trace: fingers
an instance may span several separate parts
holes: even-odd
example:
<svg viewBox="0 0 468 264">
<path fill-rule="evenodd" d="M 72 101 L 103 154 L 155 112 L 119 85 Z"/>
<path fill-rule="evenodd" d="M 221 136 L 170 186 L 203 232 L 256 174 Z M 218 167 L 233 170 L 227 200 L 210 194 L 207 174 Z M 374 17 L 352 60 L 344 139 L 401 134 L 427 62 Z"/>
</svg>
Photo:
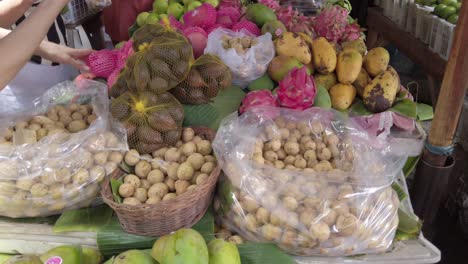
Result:
<svg viewBox="0 0 468 264">
<path fill-rule="evenodd" d="M 79 58 L 87 56 L 91 54 L 91 53 L 95 51 L 91 49 L 69 49 L 71 50 L 67 53 L 71 56 L 75 58 Z"/>
<path fill-rule="evenodd" d="M 72 58 L 74 57 L 69 57 L 68 61 L 66 62 L 75 68 L 82 71 L 88 71 L 90 70 L 88 66 L 82 61 L 78 59 Z"/>
</svg>

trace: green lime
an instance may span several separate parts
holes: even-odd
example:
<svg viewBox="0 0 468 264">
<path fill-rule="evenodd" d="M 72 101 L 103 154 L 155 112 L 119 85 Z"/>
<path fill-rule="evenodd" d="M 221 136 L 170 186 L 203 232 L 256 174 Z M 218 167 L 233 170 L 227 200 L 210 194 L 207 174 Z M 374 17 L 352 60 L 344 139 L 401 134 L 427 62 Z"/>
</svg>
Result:
<svg viewBox="0 0 468 264">
<path fill-rule="evenodd" d="M 453 24 L 457 24 L 457 23 L 459 16 L 456 14 L 452 15 L 447 19 L 448 22 Z"/>
<path fill-rule="evenodd" d="M 143 12 L 141 13 L 140 13 L 137 17 L 136 21 L 138 26 L 140 26 L 140 27 L 146 24 L 146 22 L 150 14 L 147 12 Z"/>
<path fill-rule="evenodd" d="M 456 6 L 457 2 L 457 0 L 442 0 L 440 4 L 444 4 L 450 6 Z"/>
<path fill-rule="evenodd" d="M 438 16 L 441 16 L 442 11 L 447 7 L 447 6 L 443 4 L 440 4 L 436 6 L 434 10 L 434 14 Z"/>
<path fill-rule="evenodd" d="M 441 12 L 440 17 L 446 19 L 451 16 L 451 15 L 456 14 L 456 8 L 452 6 L 446 6 Z"/>
<path fill-rule="evenodd" d="M 146 21 L 147 24 L 151 24 L 155 25 L 159 24 L 159 19 L 158 14 L 152 13 L 151 12 Z"/>
</svg>

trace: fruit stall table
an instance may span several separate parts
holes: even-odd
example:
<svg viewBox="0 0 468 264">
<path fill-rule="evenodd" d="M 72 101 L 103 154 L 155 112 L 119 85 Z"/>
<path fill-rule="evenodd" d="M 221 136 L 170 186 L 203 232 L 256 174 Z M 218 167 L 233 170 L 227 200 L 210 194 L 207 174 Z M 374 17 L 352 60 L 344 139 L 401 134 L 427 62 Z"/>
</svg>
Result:
<svg viewBox="0 0 468 264">
<path fill-rule="evenodd" d="M 439 87 L 438 83 L 442 80 L 447 62 L 438 55 L 430 50 L 429 47 L 414 36 L 400 27 L 384 15 L 381 8 L 376 7 L 368 8 L 367 22 L 368 28 L 368 37 L 367 44 L 369 49 L 376 45 L 378 38 L 382 38 L 392 43 L 395 47 L 406 55 L 415 63 L 421 66 L 426 73 L 428 77 L 430 85 L 430 91 L 433 104 L 435 105 L 439 91 Z"/>
</svg>

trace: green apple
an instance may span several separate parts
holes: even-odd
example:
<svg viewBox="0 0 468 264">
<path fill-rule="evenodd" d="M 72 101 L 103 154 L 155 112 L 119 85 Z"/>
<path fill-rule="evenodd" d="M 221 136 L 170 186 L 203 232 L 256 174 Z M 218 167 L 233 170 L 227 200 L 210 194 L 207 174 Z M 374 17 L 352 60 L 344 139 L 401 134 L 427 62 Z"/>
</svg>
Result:
<svg viewBox="0 0 468 264">
<path fill-rule="evenodd" d="M 153 12 L 158 13 L 156 14 L 161 14 L 166 13 L 169 3 L 168 5 L 168 0 L 155 0 L 153 4 Z"/>
<path fill-rule="evenodd" d="M 166 14 L 160 14 L 159 17 L 161 19 L 168 18 L 168 15 Z"/>
<path fill-rule="evenodd" d="M 148 17 L 149 17 L 150 13 L 146 12 L 141 12 L 143 13 L 140 13 L 137 17 L 136 21 L 137 25 L 141 27 L 141 26 L 145 25 Z"/>
<path fill-rule="evenodd" d="M 184 0 L 182 1 L 184 5 L 184 6 L 188 6 L 192 1 L 193 3 L 193 0 Z"/>
<path fill-rule="evenodd" d="M 154 13 L 150 13 L 146 21 L 146 24 L 150 24 L 154 25 L 159 24 L 159 17 L 158 15 Z"/>
<path fill-rule="evenodd" d="M 219 0 L 203 0 L 204 3 L 207 3 L 211 5 L 216 8 L 219 4 Z"/>
<path fill-rule="evenodd" d="M 169 4 L 167 11 L 167 14 L 173 15 L 176 19 L 179 19 L 182 15 L 184 12 L 184 7 L 179 3 L 174 3 L 176 2 Z"/>
<path fill-rule="evenodd" d="M 191 3 L 187 5 L 187 11 L 189 11 L 193 10 L 202 5 L 202 3 L 198 1 L 195 1 L 191 2 Z"/>
</svg>

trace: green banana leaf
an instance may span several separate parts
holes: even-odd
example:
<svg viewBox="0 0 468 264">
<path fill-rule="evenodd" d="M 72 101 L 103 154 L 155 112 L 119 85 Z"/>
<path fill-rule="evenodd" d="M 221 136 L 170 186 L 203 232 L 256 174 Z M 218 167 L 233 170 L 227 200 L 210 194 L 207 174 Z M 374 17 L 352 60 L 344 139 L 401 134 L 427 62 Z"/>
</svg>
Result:
<svg viewBox="0 0 468 264">
<path fill-rule="evenodd" d="M 111 208 L 106 205 L 100 205 L 100 206 L 75 210 L 65 211 L 56 222 L 52 230 L 57 233 L 64 232 L 96 232 L 102 227 L 109 223 L 112 218 L 113 212 Z"/>
<path fill-rule="evenodd" d="M 355 100 L 354 104 L 350 107 L 349 112 L 351 115 L 364 116 L 372 115 L 375 113 L 373 113 L 366 108 L 361 99 L 355 99 Z"/>
<path fill-rule="evenodd" d="M 117 203 L 122 203 L 122 198 L 119 193 L 119 189 L 120 187 L 123 183 L 123 179 L 121 178 L 117 180 L 114 179 L 110 179 L 111 188 L 114 201 Z"/>
<path fill-rule="evenodd" d="M 405 176 L 405 178 L 409 176 L 416 167 L 420 158 L 420 156 L 416 156 L 418 157 L 409 157 L 406 162 L 403 168 L 403 172 Z"/>
<path fill-rule="evenodd" d="M 318 86 L 317 89 L 317 93 L 314 101 L 314 105 L 315 107 L 319 107 L 327 109 L 330 109 L 332 105 L 331 104 L 331 99 L 329 94 L 325 87 L 321 86 Z"/>
<path fill-rule="evenodd" d="M 241 88 L 234 86 L 230 87 L 230 88 L 220 91 L 211 103 L 200 105 L 184 105 L 184 110 L 185 114 L 183 126 L 203 126 L 212 128 L 213 130 L 217 130 L 223 118 L 224 118 L 230 114 L 237 111 L 245 95 Z"/>
<path fill-rule="evenodd" d="M 413 101 L 409 99 L 402 99 L 395 103 L 394 106 L 389 109 L 389 111 L 392 111 L 401 115 L 407 117 L 414 119 L 418 118 L 417 117 L 417 104 Z"/>
<path fill-rule="evenodd" d="M 109 257 L 119 254 L 127 250 L 134 249 L 148 249 L 152 247 L 157 238 L 153 237 L 141 236 L 125 233 L 122 229 L 117 218 L 113 217 L 110 222 L 99 230 L 97 234 L 97 242 L 99 249 L 104 256 Z M 191 228 L 196 229 L 204 237 L 206 241 L 211 241 L 214 237 L 214 218 L 212 213 L 209 210 L 200 221 Z"/>
<path fill-rule="evenodd" d="M 394 182 L 392 185 L 393 191 L 394 189 L 398 196 L 400 201 L 401 201 L 405 200 L 408 196 L 408 195 L 401 185 L 397 182 Z"/>
<path fill-rule="evenodd" d="M 398 209 L 399 223 L 397 230 L 401 233 L 406 234 L 411 237 L 416 239 L 419 235 L 422 227 L 422 222 L 414 213 L 410 213 L 405 210 L 402 208 Z"/>
<path fill-rule="evenodd" d="M 294 264 L 296 263 L 293 258 L 289 255 L 280 250 L 276 245 L 267 243 L 245 243 L 238 246 L 239 253 L 241 257 L 241 263 L 244 264 Z"/>
<path fill-rule="evenodd" d="M 417 106 L 417 119 L 420 121 L 425 121 L 432 120 L 434 116 L 434 111 L 432 106 L 426 104 L 420 103 L 418 103 Z"/>
</svg>

